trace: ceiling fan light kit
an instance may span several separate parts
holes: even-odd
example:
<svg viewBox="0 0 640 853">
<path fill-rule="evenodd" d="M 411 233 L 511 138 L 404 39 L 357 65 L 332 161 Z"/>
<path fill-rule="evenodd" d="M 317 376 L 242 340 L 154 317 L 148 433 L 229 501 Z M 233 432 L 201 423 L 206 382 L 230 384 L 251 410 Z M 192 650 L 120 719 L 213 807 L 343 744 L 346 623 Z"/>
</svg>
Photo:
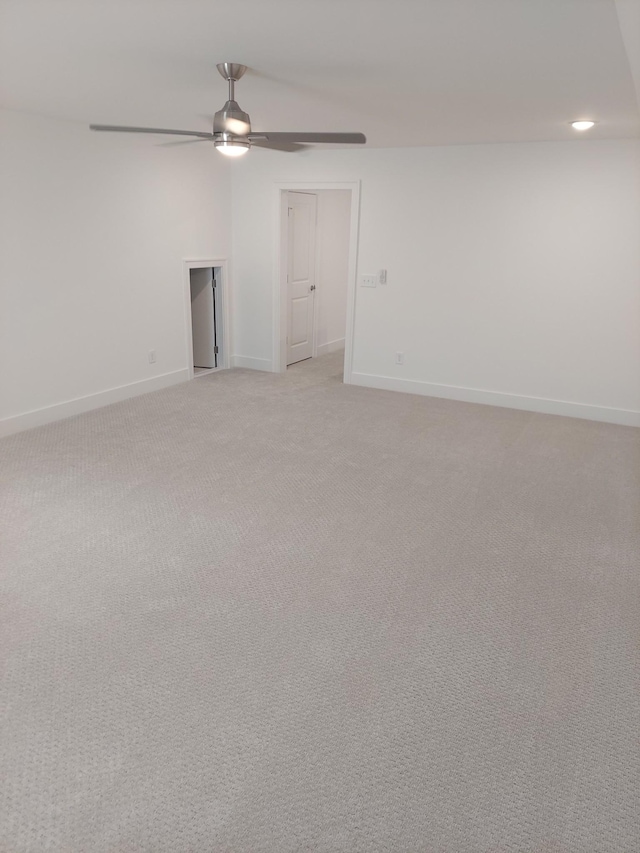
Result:
<svg viewBox="0 0 640 853">
<path fill-rule="evenodd" d="M 214 147 L 221 153 L 227 156 L 234 157 L 241 156 L 247 153 L 251 146 L 251 141 L 247 138 L 238 137 L 230 133 L 221 133 L 216 135 L 214 142 Z"/>
<path fill-rule="evenodd" d="M 241 64 L 224 62 L 217 65 L 218 72 L 229 83 L 228 99 L 222 109 L 215 113 L 212 133 L 165 129 L 91 124 L 90 129 L 96 131 L 128 132 L 139 133 L 157 133 L 197 137 L 194 141 L 208 140 L 213 142 L 216 149 L 226 156 L 235 157 L 244 155 L 253 146 L 291 152 L 303 149 L 307 144 L 319 143 L 342 144 L 365 144 L 366 138 L 362 133 L 252 132 L 249 115 L 241 109 L 235 98 L 235 84 L 245 74 L 247 67 Z"/>
</svg>

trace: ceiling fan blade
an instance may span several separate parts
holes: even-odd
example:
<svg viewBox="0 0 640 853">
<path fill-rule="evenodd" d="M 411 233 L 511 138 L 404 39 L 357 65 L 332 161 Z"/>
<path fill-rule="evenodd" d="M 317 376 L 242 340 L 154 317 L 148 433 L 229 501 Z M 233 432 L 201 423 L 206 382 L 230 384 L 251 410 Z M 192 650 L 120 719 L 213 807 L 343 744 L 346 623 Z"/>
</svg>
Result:
<svg viewBox="0 0 640 853">
<path fill-rule="evenodd" d="M 157 147 L 171 147 L 189 145 L 200 143 L 204 141 L 212 142 L 212 137 L 194 138 L 173 141 L 169 142 L 161 143 L 157 143 Z"/>
<path fill-rule="evenodd" d="M 324 133 L 320 132 L 316 133 L 302 132 L 251 132 L 248 137 L 253 141 L 262 138 L 272 142 L 313 143 L 361 144 L 366 143 L 366 138 L 364 134 L 360 133 Z"/>
<path fill-rule="evenodd" d="M 288 152 L 295 152 L 300 150 L 304 150 L 307 146 L 299 143 L 275 141 L 264 139 L 252 139 L 252 147 L 259 147 L 267 149 Z"/>
<path fill-rule="evenodd" d="M 96 131 L 122 132 L 137 133 L 166 134 L 175 135 L 192 136 L 206 138 L 213 138 L 213 134 L 209 132 L 201 132 L 180 130 L 153 128 L 105 125 L 91 124 L 90 129 Z"/>
</svg>

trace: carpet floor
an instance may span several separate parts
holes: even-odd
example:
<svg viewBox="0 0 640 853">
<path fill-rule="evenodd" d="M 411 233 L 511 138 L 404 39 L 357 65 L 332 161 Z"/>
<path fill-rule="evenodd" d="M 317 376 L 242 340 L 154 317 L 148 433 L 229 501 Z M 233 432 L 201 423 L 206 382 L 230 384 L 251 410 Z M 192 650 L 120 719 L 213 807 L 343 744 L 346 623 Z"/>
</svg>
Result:
<svg viewBox="0 0 640 853">
<path fill-rule="evenodd" d="M 640 850 L 640 687 L 638 650 L 640 509 L 638 429 L 342 385 L 341 353 L 296 365 L 283 376 L 240 370 L 221 372 L 4 439 L 1 443 L 3 521 L 0 848 L 5 853 L 268 853 L 388 851 L 392 853 L 623 853 Z"/>
</svg>

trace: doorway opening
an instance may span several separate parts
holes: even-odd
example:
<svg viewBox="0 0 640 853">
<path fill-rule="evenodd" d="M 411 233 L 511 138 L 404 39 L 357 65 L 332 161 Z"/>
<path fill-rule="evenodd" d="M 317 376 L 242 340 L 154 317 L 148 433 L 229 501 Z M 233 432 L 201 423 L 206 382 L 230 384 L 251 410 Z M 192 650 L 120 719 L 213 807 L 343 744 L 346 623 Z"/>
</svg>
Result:
<svg viewBox="0 0 640 853">
<path fill-rule="evenodd" d="M 288 366 L 331 353 L 344 360 L 344 382 L 350 382 L 355 290 L 355 277 L 359 196 L 359 182 L 302 185 L 298 184 L 278 185 L 280 228 L 278 240 L 278 271 L 274 294 L 274 336 L 273 371 L 284 372 Z"/>
<path fill-rule="evenodd" d="M 206 262 L 186 261 L 185 287 L 187 345 L 190 379 L 214 372 L 228 366 L 227 323 L 224 287 L 225 277 L 225 267 L 214 262 Z"/>
<path fill-rule="evenodd" d="M 351 191 L 340 189 L 318 189 L 312 192 L 295 190 L 286 192 L 287 206 L 286 252 L 287 256 L 287 295 L 286 366 L 321 355 L 343 351 L 345 346 L 351 200 Z"/>
</svg>

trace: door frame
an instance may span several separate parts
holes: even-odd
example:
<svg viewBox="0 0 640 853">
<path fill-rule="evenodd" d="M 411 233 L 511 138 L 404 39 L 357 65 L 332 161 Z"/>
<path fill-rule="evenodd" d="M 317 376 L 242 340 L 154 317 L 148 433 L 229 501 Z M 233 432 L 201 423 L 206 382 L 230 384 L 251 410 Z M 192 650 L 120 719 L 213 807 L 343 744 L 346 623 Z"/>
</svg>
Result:
<svg viewBox="0 0 640 853">
<path fill-rule="evenodd" d="M 275 182 L 274 189 L 275 220 L 277 224 L 274 258 L 272 324 L 272 372 L 282 373 L 286 370 L 287 292 L 288 228 L 287 193 L 293 191 L 312 193 L 321 190 L 349 190 L 351 194 L 351 204 L 347 290 L 347 310 L 345 336 L 344 383 L 351 384 L 353 353 L 353 343 L 355 319 L 356 280 L 360 202 L 360 181 L 345 181 L 341 182 L 310 180 L 308 181 L 297 181 Z M 314 315 L 314 341 L 313 351 L 316 355 L 315 327 L 317 311 Z"/>
<path fill-rule="evenodd" d="M 183 281 L 185 342 L 189 375 L 189 380 L 230 367 L 230 344 L 229 331 L 230 327 L 229 316 L 228 279 L 228 264 L 226 258 L 215 258 L 211 259 L 183 259 Z M 193 363 L 193 346 L 191 316 L 191 293 L 190 270 L 200 268 L 216 268 L 221 271 L 217 280 L 219 290 L 218 299 L 221 317 L 216 313 L 216 331 L 222 341 L 218 354 L 218 366 L 202 373 L 195 374 Z"/>
</svg>

